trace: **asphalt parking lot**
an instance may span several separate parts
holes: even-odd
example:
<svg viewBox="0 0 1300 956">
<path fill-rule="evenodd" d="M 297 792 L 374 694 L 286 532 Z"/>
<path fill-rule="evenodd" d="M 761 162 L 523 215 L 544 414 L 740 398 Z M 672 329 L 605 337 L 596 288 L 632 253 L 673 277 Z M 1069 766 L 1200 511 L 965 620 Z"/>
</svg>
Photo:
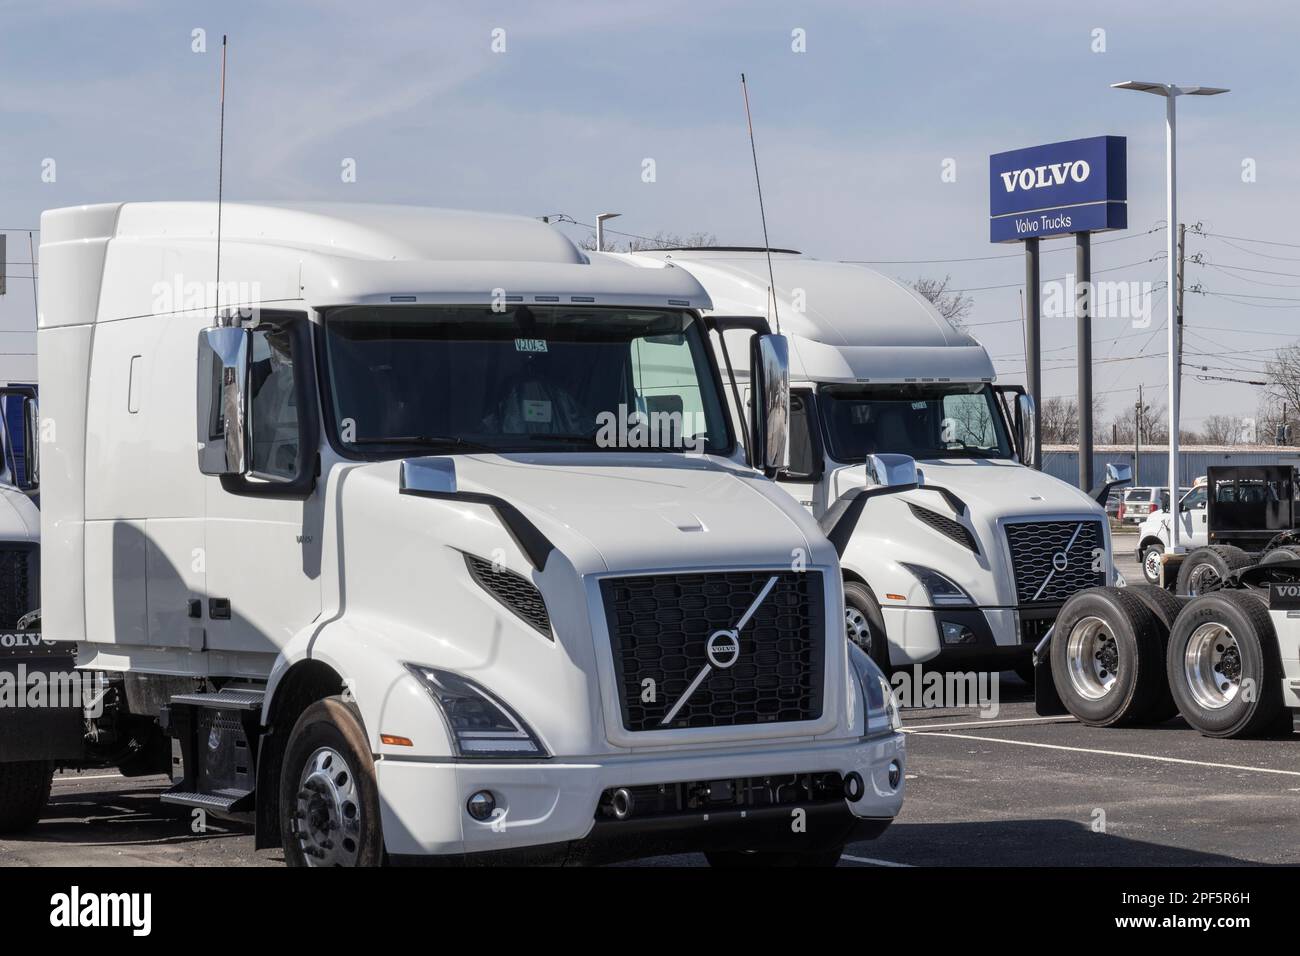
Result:
<svg viewBox="0 0 1300 956">
<path fill-rule="evenodd" d="M 843 866 L 1023 865 L 1027 866 L 1300 864 L 1294 821 L 1300 818 L 1300 735 L 1270 740 L 1222 741 L 1204 738 L 1177 719 L 1157 727 L 1100 731 L 1066 718 L 1037 718 L 1028 688 L 1006 673 L 997 717 L 982 720 L 975 709 L 912 709 L 903 714 L 908 740 L 907 796 L 902 814 L 883 838 L 847 848 Z M 101 772 L 57 777 L 46 819 L 28 835 L 0 840 L 0 865 L 151 865 L 253 866 L 282 864 L 281 851 L 254 851 L 251 829 L 212 820 L 204 833 L 194 833 L 189 812 L 160 804 L 156 796 L 169 785 L 162 777 L 129 779 Z M 1122 570 L 1130 581 L 1140 580 L 1130 543 L 1121 537 L 1115 543 Z M 702 856 L 681 856 L 645 861 L 652 865 L 702 865 Z"/>
</svg>

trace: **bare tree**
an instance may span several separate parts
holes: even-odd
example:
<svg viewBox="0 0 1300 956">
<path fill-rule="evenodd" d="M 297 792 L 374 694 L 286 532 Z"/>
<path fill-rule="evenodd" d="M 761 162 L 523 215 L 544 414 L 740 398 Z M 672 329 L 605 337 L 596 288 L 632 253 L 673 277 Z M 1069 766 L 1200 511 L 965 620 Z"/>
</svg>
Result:
<svg viewBox="0 0 1300 956">
<path fill-rule="evenodd" d="M 616 240 L 610 241 L 607 234 L 605 251 L 616 252 L 632 252 L 672 248 L 714 247 L 718 245 L 717 236 L 711 233 L 697 232 L 684 235 L 659 231 L 652 237 L 628 237 L 622 244 Z M 584 250 L 596 250 L 596 238 L 593 232 L 577 244 Z"/>
<path fill-rule="evenodd" d="M 965 330 L 965 321 L 974 306 L 974 299 L 958 290 L 950 288 L 951 278 L 948 274 L 942 279 L 919 277 L 910 283 L 912 288 L 932 303 L 942 316 L 959 330 Z"/>
<path fill-rule="evenodd" d="M 1042 441 L 1049 444 L 1071 444 L 1078 442 L 1080 425 L 1077 400 L 1064 396 L 1054 396 L 1044 399 L 1040 412 Z M 1103 420 L 1104 408 L 1104 399 L 1098 396 L 1093 397 L 1093 421 L 1098 424 Z"/>
<path fill-rule="evenodd" d="M 1203 420 L 1200 436 L 1201 440 L 1207 444 L 1231 446 L 1241 444 L 1254 443 L 1248 425 L 1250 420 L 1242 416 L 1226 414 L 1209 415 Z"/>
<path fill-rule="evenodd" d="M 1135 406 L 1128 406 L 1118 412 L 1112 420 L 1112 434 L 1115 441 L 1121 444 L 1128 444 L 1134 441 L 1135 424 L 1140 420 L 1140 435 L 1142 443 L 1164 443 L 1168 441 L 1167 415 L 1163 401 L 1154 403 L 1144 403 L 1140 416 Z"/>
</svg>

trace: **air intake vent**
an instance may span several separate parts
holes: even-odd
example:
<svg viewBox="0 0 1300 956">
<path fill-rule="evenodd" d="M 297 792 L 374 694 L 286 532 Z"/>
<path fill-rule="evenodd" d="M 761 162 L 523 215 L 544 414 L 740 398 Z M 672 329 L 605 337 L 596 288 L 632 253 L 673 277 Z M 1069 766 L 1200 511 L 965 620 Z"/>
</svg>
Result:
<svg viewBox="0 0 1300 956">
<path fill-rule="evenodd" d="M 917 519 L 976 554 L 980 553 L 978 546 L 969 529 L 957 521 L 933 511 L 918 506 L 909 502 L 909 507 L 912 513 Z"/>
<path fill-rule="evenodd" d="M 548 638 L 553 638 L 549 617 L 542 595 L 534 585 L 521 575 L 508 569 L 494 567 L 493 562 L 465 553 L 467 567 L 474 580 L 504 606 Z"/>
</svg>

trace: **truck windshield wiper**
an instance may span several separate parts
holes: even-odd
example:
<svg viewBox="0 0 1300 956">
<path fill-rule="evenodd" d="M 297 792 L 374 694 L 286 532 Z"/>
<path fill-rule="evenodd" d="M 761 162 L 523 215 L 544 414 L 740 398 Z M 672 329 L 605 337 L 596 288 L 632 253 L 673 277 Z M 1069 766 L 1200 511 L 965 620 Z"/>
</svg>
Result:
<svg viewBox="0 0 1300 956">
<path fill-rule="evenodd" d="M 492 446 L 467 440 L 457 436 L 425 435 L 415 435 L 411 436 L 392 436 L 369 438 L 358 438 L 348 443 L 356 445 L 410 445 L 433 446 L 449 446 L 469 450 L 489 452 L 497 451 Z"/>
<path fill-rule="evenodd" d="M 526 433 L 523 437 L 530 441 L 536 441 L 563 442 L 597 446 L 597 437 L 598 431 L 594 431 L 588 434 Z"/>
</svg>

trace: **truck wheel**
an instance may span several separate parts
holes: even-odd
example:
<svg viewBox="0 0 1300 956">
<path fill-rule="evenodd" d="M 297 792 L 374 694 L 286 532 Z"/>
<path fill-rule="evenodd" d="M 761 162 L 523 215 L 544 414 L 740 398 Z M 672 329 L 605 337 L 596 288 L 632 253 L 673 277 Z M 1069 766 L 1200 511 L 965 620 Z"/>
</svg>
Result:
<svg viewBox="0 0 1300 956">
<path fill-rule="evenodd" d="M 704 854 L 709 865 L 714 868 L 813 867 L 836 867 L 844 851 L 843 845 L 833 848 L 804 852 L 786 851 L 782 852 L 760 851 L 711 851 Z"/>
<path fill-rule="evenodd" d="M 1174 623 L 1186 603 L 1186 599 L 1180 599 L 1158 585 L 1130 585 L 1126 591 L 1140 600 L 1148 607 L 1160 622 L 1162 656 Z M 1153 704 L 1152 710 L 1147 719 L 1153 722 L 1164 722 L 1178 715 L 1178 708 L 1166 681 L 1162 683 L 1159 705 Z"/>
<path fill-rule="evenodd" d="M 1258 561 L 1259 565 L 1266 565 L 1284 561 L 1292 561 L 1300 559 L 1300 550 L 1293 547 L 1284 546 L 1275 548 L 1264 553 Z"/>
<path fill-rule="evenodd" d="M 1167 655 L 1168 680 L 1181 714 L 1193 728 L 1207 736 L 1231 738 L 1253 736 L 1272 731 L 1284 716 L 1288 717 L 1281 695 L 1282 669 L 1275 633 L 1264 601 L 1250 592 L 1223 590 L 1199 597 L 1188 603 L 1171 632 Z"/>
<path fill-rule="evenodd" d="M 48 802 L 54 769 L 52 763 L 45 761 L 26 761 L 0 764 L 0 833 L 19 832 L 30 828 L 38 822 Z"/>
<path fill-rule="evenodd" d="M 1176 585 L 1177 593 L 1181 595 L 1196 596 L 1218 590 L 1227 576 L 1233 571 L 1248 566 L 1252 563 L 1248 554 L 1239 548 L 1229 545 L 1211 545 L 1194 550 L 1184 558 L 1179 569 Z"/>
<path fill-rule="evenodd" d="M 1163 545 L 1157 542 L 1147 545 L 1142 552 L 1142 570 L 1145 581 L 1151 585 L 1160 585 L 1161 559 L 1164 549 Z"/>
<path fill-rule="evenodd" d="M 1058 616 L 1049 653 L 1054 684 L 1067 710 L 1082 722 L 1094 726 L 1111 726 L 1141 722 L 1159 716 L 1165 688 L 1161 621 L 1142 600 L 1121 588 L 1105 587 L 1080 591 L 1067 600 Z"/>
<path fill-rule="evenodd" d="M 367 739 L 355 709 L 336 696 L 313 703 L 301 714 L 290 735 L 283 762 L 280 785 L 280 813 L 286 863 L 291 866 L 376 866 L 384 862 L 380 810 L 373 760 Z"/>
<path fill-rule="evenodd" d="M 849 639 L 865 651 L 886 675 L 890 672 L 889 652 L 883 616 L 879 604 L 869 589 L 863 584 L 847 580 L 844 584 L 846 632 Z"/>
</svg>

